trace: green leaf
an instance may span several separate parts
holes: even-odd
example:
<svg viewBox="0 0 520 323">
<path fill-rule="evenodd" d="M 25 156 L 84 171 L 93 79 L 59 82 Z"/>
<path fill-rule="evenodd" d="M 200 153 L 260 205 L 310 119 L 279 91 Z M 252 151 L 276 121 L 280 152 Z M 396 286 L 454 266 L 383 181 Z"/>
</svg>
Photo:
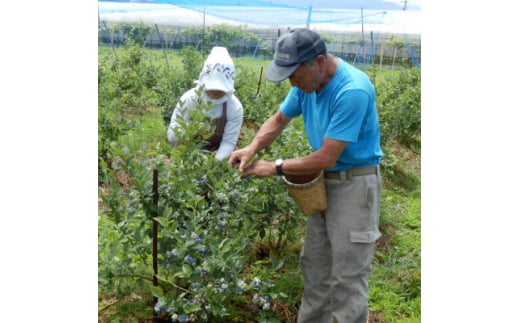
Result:
<svg viewBox="0 0 520 323">
<path fill-rule="evenodd" d="M 260 232 L 259 233 L 260 238 L 263 238 L 261 239 L 265 238 L 265 235 L 266 233 L 264 228 L 261 228 Z"/>
<path fill-rule="evenodd" d="M 169 218 L 172 212 L 173 212 L 172 208 L 168 206 L 169 207 L 166 207 L 163 211 L 161 216 L 165 218 Z"/>
<path fill-rule="evenodd" d="M 156 277 L 158 280 L 159 281 L 164 283 L 171 284 L 170 280 L 169 280 L 165 277 L 160 275 L 156 275 Z"/>
<path fill-rule="evenodd" d="M 183 264 L 182 269 L 183 272 L 185 276 L 183 277 L 187 278 L 191 276 L 193 272 L 193 267 L 187 264 Z"/>
<path fill-rule="evenodd" d="M 249 230 L 251 228 L 252 224 L 253 224 L 251 219 L 249 217 L 245 216 L 244 218 L 243 216 L 242 222 L 243 220 L 243 224 L 244 230 Z"/>
<path fill-rule="evenodd" d="M 189 278 L 189 276 L 186 276 L 185 272 L 178 272 L 174 274 L 174 277 L 185 278 Z"/>
<path fill-rule="evenodd" d="M 167 228 L 169 226 L 170 222 L 167 218 L 159 217 L 154 217 L 153 220 L 157 222 L 163 227 Z"/>
<path fill-rule="evenodd" d="M 201 304 L 199 303 L 193 302 L 195 303 L 189 303 L 183 306 L 183 311 L 184 309 L 185 313 L 192 313 L 197 311 L 201 309 Z"/>
<path fill-rule="evenodd" d="M 150 286 L 151 292 L 153 296 L 158 298 L 163 296 L 163 292 L 161 288 L 159 287 L 154 286 Z"/>
<path fill-rule="evenodd" d="M 278 259 L 272 254 L 270 254 L 270 256 L 273 268 L 275 271 L 279 269 L 283 266 L 284 262 L 284 260 L 282 259 Z"/>
<path fill-rule="evenodd" d="M 219 249 L 222 249 L 224 245 L 228 244 L 229 243 L 229 239 L 228 238 L 224 238 L 226 239 L 223 239 L 221 243 L 219 245 Z"/>
</svg>

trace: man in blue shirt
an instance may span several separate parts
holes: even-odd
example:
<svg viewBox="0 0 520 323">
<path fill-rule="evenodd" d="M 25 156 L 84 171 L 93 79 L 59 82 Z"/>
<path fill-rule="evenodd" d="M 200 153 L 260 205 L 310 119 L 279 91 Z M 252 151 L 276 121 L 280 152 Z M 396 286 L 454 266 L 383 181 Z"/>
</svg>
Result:
<svg viewBox="0 0 520 323">
<path fill-rule="evenodd" d="M 381 235 L 378 228 L 381 190 L 379 163 L 383 154 L 380 145 L 380 134 L 374 87 L 365 73 L 327 52 L 324 41 L 317 33 L 305 28 L 290 31 L 278 38 L 274 58 L 266 70 L 266 79 L 277 83 L 289 78 L 292 87 L 278 111 L 263 124 L 249 145 L 232 153 L 228 161 L 229 165 L 237 165 L 242 177 L 253 175 L 263 177 L 275 175 L 298 176 L 324 171 L 328 209 L 308 217 L 304 246 L 301 255 L 301 264 L 304 277 L 304 289 L 297 322 L 328 323 L 366 323 L 368 314 L 368 276 L 370 272 L 375 242 Z M 306 156 L 284 160 L 280 157 L 277 161 L 253 160 L 254 155 L 271 144 L 292 119 L 302 115 L 308 140 L 314 151 Z"/>
</svg>

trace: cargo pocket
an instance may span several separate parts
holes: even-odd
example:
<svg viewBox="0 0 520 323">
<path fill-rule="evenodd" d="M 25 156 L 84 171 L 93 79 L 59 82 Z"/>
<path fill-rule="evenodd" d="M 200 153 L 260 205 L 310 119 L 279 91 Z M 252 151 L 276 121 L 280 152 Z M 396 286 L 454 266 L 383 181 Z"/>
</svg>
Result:
<svg viewBox="0 0 520 323">
<path fill-rule="evenodd" d="M 372 271 L 371 261 L 374 253 L 374 249 L 375 241 L 382 235 L 377 228 L 372 230 L 360 231 L 351 231 L 349 235 L 351 244 L 352 252 L 350 256 L 353 263 L 351 269 L 352 272 L 355 273 L 367 275 Z"/>
</svg>

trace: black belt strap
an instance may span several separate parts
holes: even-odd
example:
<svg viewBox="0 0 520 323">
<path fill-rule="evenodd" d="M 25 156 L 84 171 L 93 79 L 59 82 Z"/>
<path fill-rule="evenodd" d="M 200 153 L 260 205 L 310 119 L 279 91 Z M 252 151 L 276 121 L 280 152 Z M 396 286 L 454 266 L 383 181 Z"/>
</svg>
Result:
<svg viewBox="0 0 520 323">
<path fill-rule="evenodd" d="M 362 167 L 350 169 L 345 171 L 337 172 L 325 172 L 325 178 L 334 179 L 342 179 L 341 173 L 344 173 L 345 179 L 349 180 L 354 176 L 360 176 L 364 175 L 377 174 L 378 170 L 378 166 L 371 166 L 369 167 Z"/>
</svg>

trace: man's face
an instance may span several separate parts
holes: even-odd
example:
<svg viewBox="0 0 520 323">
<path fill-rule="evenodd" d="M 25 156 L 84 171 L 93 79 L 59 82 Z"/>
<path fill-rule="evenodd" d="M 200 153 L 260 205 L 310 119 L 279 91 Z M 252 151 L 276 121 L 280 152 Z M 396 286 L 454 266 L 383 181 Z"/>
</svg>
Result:
<svg viewBox="0 0 520 323">
<path fill-rule="evenodd" d="M 323 78 L 319 71 L 319 65 L 317 61 L 314 61 L 314 64 L 311 66 L 300 65 L 296 70 L 289 78 L 291 85 L 299 88 L 306 93 L 309 94 L 313 92 L 319 88 L 319 83 Z"/>
</svg>

